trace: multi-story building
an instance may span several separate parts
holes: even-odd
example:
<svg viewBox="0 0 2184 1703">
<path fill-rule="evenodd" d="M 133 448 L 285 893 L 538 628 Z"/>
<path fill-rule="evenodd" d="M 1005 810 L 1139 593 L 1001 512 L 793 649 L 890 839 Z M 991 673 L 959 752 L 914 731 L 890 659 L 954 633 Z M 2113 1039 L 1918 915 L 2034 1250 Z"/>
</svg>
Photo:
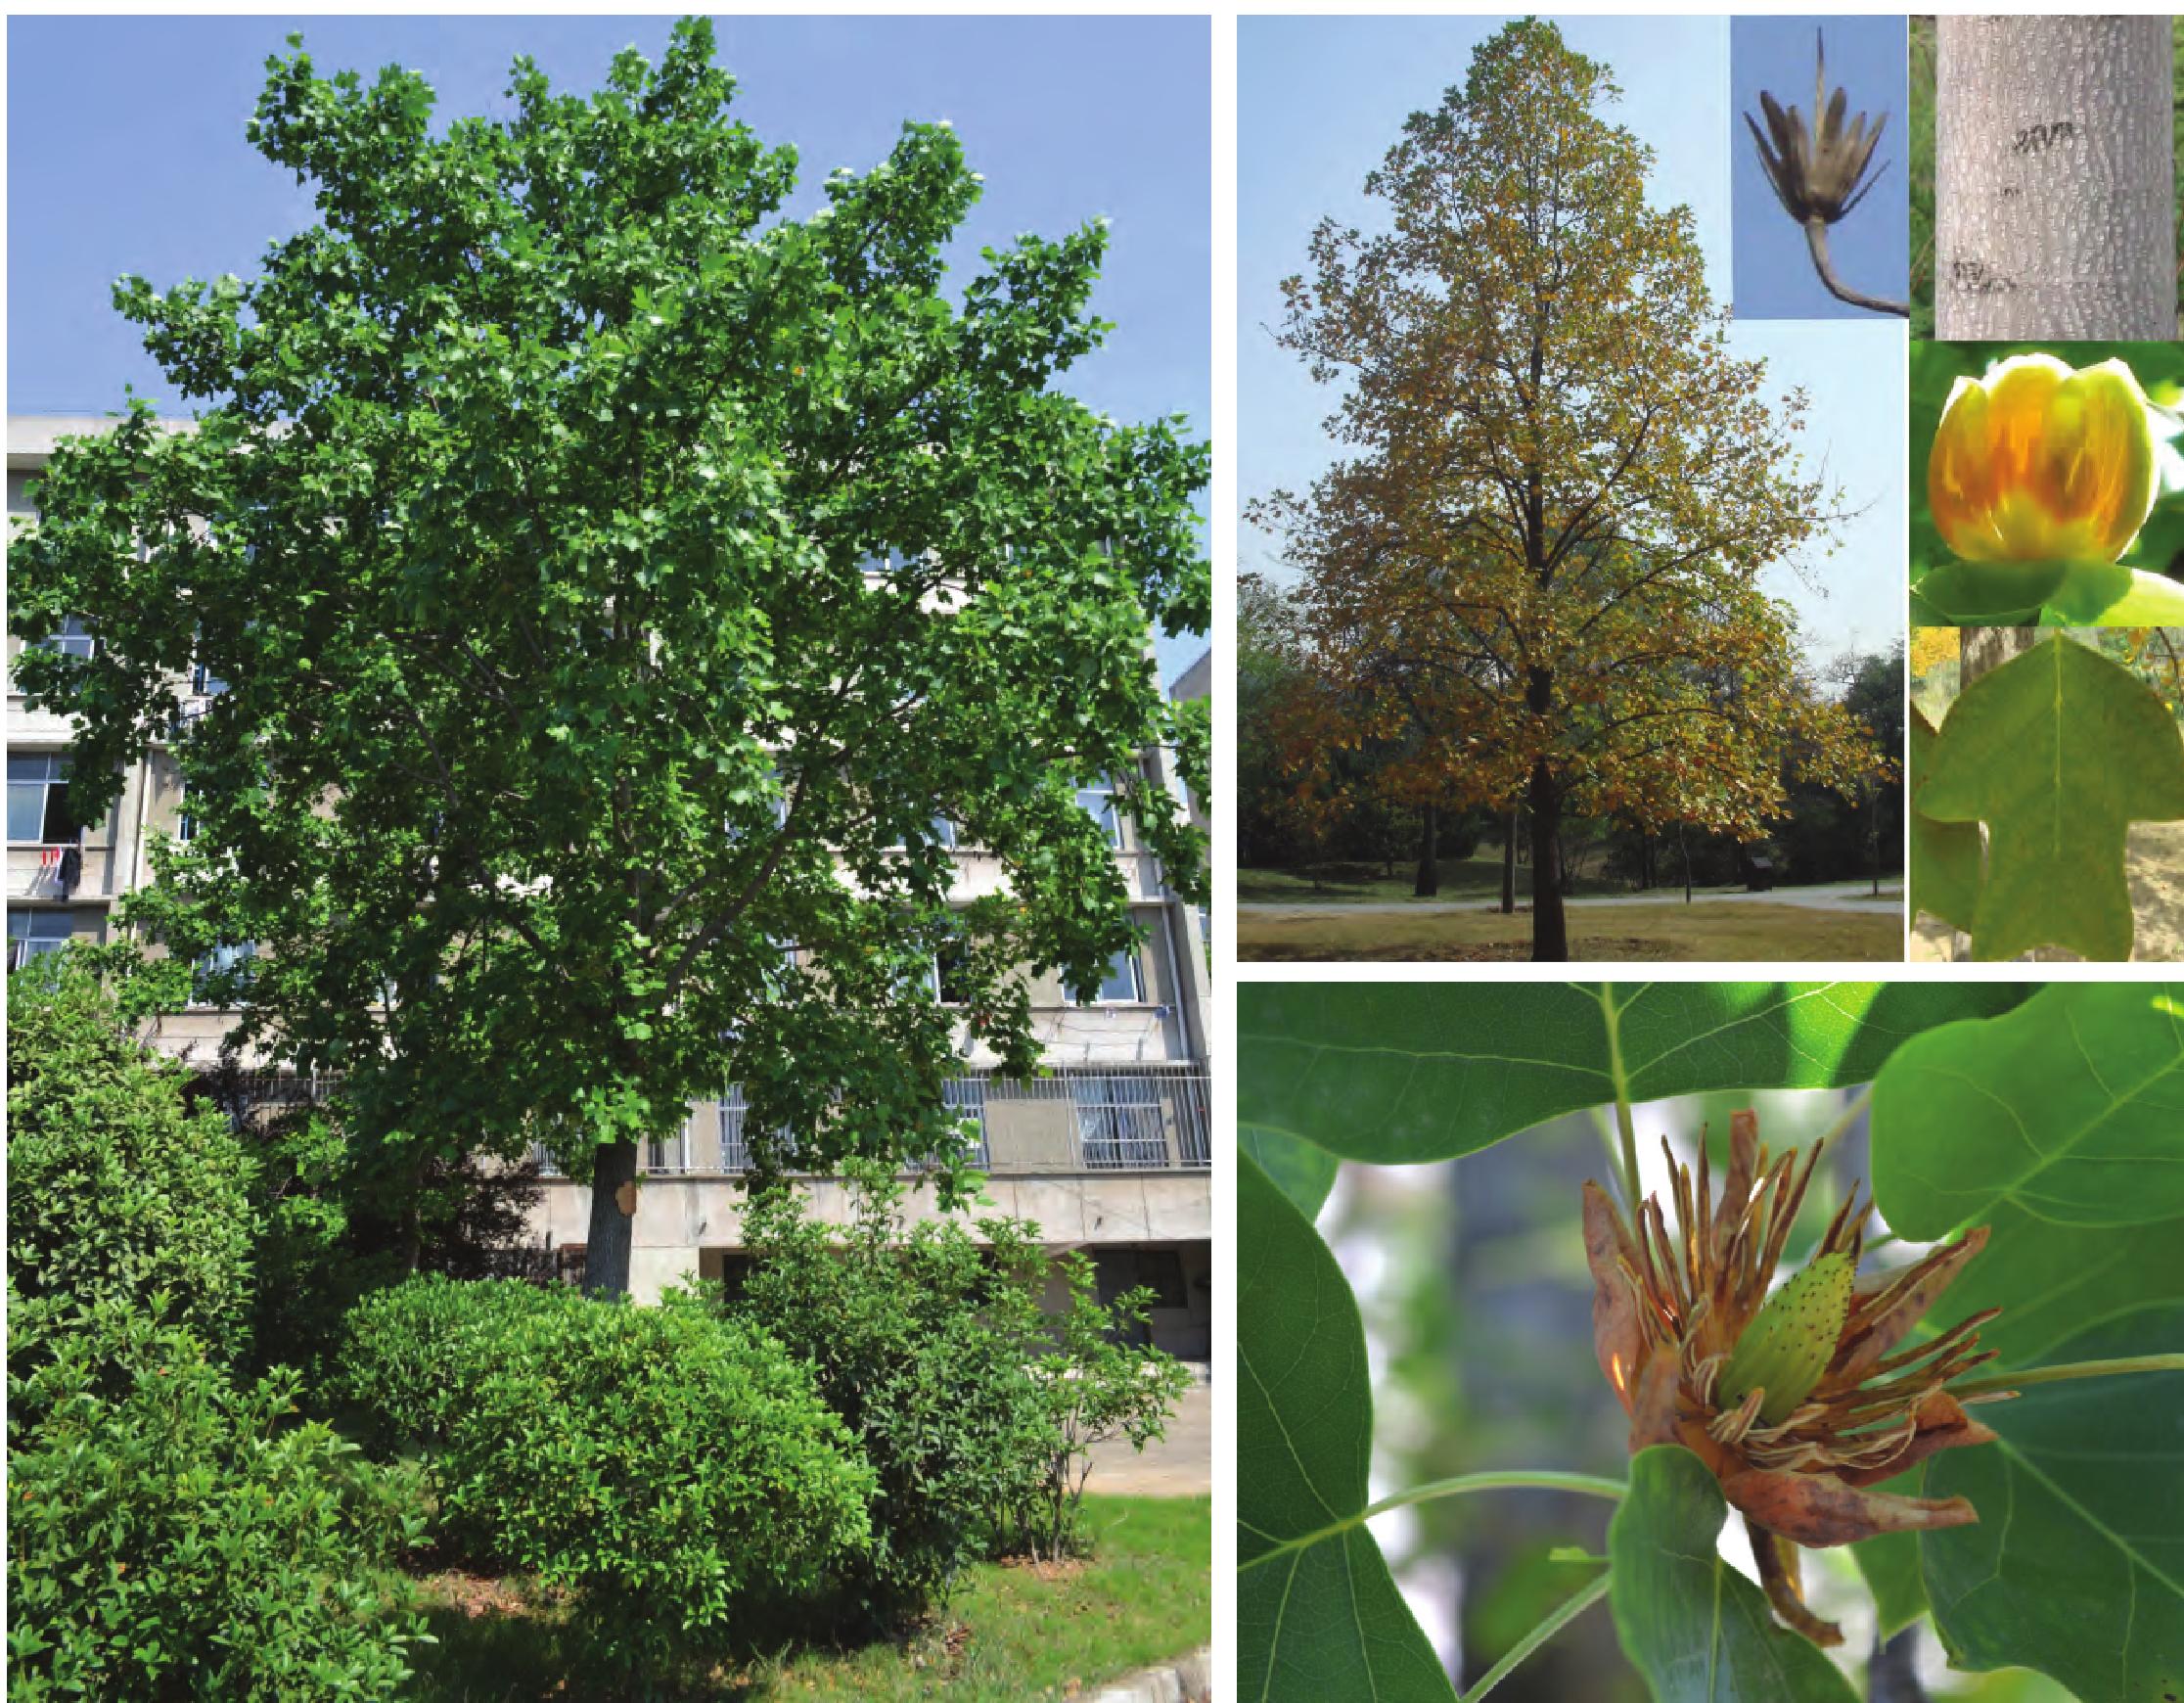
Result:
<svg viewBox="0 0 2184 1703">
<path fill-rule="evenodd" d="M 959 1037 L 966 1070 L 949 1092 L 981 1132 L 981 1152 L 998 1211 L 1037 1222 L 1051 1250 L 1081 1249 L 1096 1263 L 1103 1294 L 1144 1284 L 1155 1292 L 1154 1340 L 1188 1358 L 1210 1356 L 1211 1207 L 1206 959 L 1199 911 L 1174 897 L 1158 862 L 1104 786 L 1086 787 L 1079 798 L 1108 833 L 1145 939 L 1115 961 L 1095 998 L 1073 999 L 1055 977 L 1034 982 L 1031 994 L 1047 1074 L 1025 1083 L 997 1078 L 994 1057 L 966 1032 Z M 158 745 L 142 754 L 106 822 L 68 821 L 64 797 L 70 734 L 65 720 L 28 711 L 12 678 L 20 640 L 9 636 L 7 910 L 11 968 L 68 940 L 107 940 L 114 902 L 151 875 L 147 845 L 155 834 L 188 835 L 189 816 L 177 766 Z M 731 1084 L 719 1099 L 694 1103 L 682 1133 L 645 1153 L 631 1262 L 632 1291 L 646 1300 L 682 1275 L 731 1275 L 742 1258 L 740 1178 L 750 1153 L 740 1092 Z M 104 429 L 100 419 L 34 417 L 8 421 L 8 498 L 11 527 L 34 521 L 32 483 L 58 438 Z M 534 1240 L 572 1269 L 587 1230 L 588 1188 L 549 1173 L 531 1221 Z M 161 1049 L 208 1065 L 232 1020 L 217 1009 L 193 1009 L 161 1020 L 153 1038 Z M 956 848 L 958 892 L 967 900 L 1002 880 L 998 862 L 967 845 Z M 840 1220 L 848 1207 L 839 1183 L 807 1179 L 818 1217 Z M 1164 752 L 1142 759 L 1156 785 L 1181 791 Z M 46 643 L 90 645 L 96 637 L 73 622 Z M 225 690 L 218 679 L 193 678 L 189 687 L 201 698 Z M 913 1210 L 933 1210 L 922 1189 Z"/>
</svg>

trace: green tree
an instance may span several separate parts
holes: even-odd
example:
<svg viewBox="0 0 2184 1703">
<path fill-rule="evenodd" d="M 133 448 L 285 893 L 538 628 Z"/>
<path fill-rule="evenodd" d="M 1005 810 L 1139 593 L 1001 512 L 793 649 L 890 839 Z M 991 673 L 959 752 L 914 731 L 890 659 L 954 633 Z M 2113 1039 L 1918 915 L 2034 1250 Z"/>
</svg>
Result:
<svg viewBox="0 0 2184 1703">
<path fill-rule="evenodd" d="M 624 1287 L 639 1140 L 678 1129 L 691 1100 L 742 1080 L 759 1131 L 793 1130 L 800 1165 L 934 1150 L 954 1129 L 940 1102 L 955 1019 L 966 1017 L 1017 1072 L 1032 1067 L 1026 968 L 1089 985 L 1133 938 L 1123 879 L 1074 788 L 1105 774 L 1173 882 L 1198 897 L 1204 843 L 1140 754 L 1173 744 L 1202 788 L 1206 726 L 1163 702 L 1147 654 L 1147 628 L 1204 629 L 1210 584 L 1188 504 L 1210 460 L 1172 421 L 1119 427 L 1053 387 L 1110 330 L 1087 306 L 1107 239 L 1101 224 L 990 252 L 957 298 L 943 292 L 942 251 L 980 191 L 947 126 L 910 122 L 887 160 L 862 175 L 838 170 L 809 219 L 780 217 L 796 161 L 734 119 L 708 24 L 683 22 L 658 68 L 629 50 L 589 99 L 556 94 L 527 60 L 511 73 L 512 115 L 432 125 L 433 93 L 411 71 L 320 77 L 297 41 L 271 62 L 250 139 L 315 188 L 320 223 L 272 246 L 254 282 L 120 283 L 115 301 L 198 413 L 195 431 L 168 431 L 140 403 L 107 435 L 62 446 L 40 483 L 41 523 L 14 551 L 10 625 L 28 638 L 84 615 L 101 639 L 91 660 L 31 653 L 18 673 L 32 702 L 78 717 L 76 803 L 101 808 L 147 739 L 172 736 L 199 830 L 127 915 L 169 943 L 168 998 L 205 948 L 254 942 L 257 956 L 207 987 L 243 1011 L 239 1033 L 293 1063 L 342 1070 L 353 1135 L 442 1152 L 544 1138 L 593 1188 L 588 1283 Z M 1006 891 L 955 907 L 943 818 L 1006 870 Z M 230 687 L 187 720 L 177 677 L 196 665 Z M 924 990 L 942 950 L 966 1012 L 942 1010 Z"/>
<path fill-rule="evenodd" d="M 1347 454 L 1303 496 L 1279 491 L 1251 508 L 1253 521 L 1286 533 L 1290 559 L 1304 571 L 1314 652 L 1357 743 L 1402 734 L 1411 769 L 1435 768 L 1447 802 L 1527 811 L 1532 843 L 1534 957 L 1568 957 L 1560 839 L 1566 816 L 1614 819 L 1653 832 L 1680 823 L 1750 838 L 1782 809 L 1781 757 L 1801 750 L 1815 778 L 1846 784 L 1871 760 L 1848 718 L 1801 690 L 1791 612 L 1758 588 L 1760 571 L 1828 531 L 1831 495 L 1800 470 L 1793 441 L 1804 405 L 1795 393 L 1776 408 L 1762 394 L 1764 363 L 1739 358 L 1707 291 L 1690 210 L 1647 205 L 1651 151 L 1598 111 L 1617 95 L 1607 69 L 1569 50 L 1553 25 L 1529 20 L 1505 28 L 1478 51 L 1466 83 L 1417 115 L 1365 187 L 1390 207 L 1389 228 L 1371 234 L 1324 221 L 1311 240 L 1312 275 L 1288 279 L 1282 342 L 1343 391 L 1329 428 Z"/>
</svg>

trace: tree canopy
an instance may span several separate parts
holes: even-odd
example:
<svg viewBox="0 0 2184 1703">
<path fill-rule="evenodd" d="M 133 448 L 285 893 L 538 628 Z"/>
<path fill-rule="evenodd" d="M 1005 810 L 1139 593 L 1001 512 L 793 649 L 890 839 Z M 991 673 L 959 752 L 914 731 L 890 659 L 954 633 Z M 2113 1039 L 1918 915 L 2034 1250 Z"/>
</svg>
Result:
<svg viewBox="0 0 2184 1703">
<path fill-rule="evenodd" d="M 1802 395 L 1768 401 L 1762 362 L 1737 357 L 1707 289 L 1690 209 L 1648 205 L 1649 148 L 1598 113 L 1618 94 L 1606 69 L 1568 48 L 1552 24 L 1527 20 L 1496 33 L 1437 109 L 1414 114 L 1365 189 L 1388 205 L 1389 225 L 1371 234 L 1324 220 L 1311 240 L 1311 273 L 1288 279 L 1281 341 L 1342 393 L 1327 428 L 1345 453 L 1306 493 L 1275 492 L 1252 506 L 1252 519 L 1285 534 L 1289 559 L 1301 570 L 1313 654 L 1336 687 L 1316 700 L 1331 713 L 1294 742 L 1294 761 L 1310 778 L 1346 746 L 1400 737 L 1411 797 L 1528 810 L 1533 834 L 1535 956 L 1568 955 L 1555 840 L 1566 812 L 1615 817 L 1649 831 L 1676 822 L 1752 836 L 1782 809 L 1785 754 L 1817 779 L 1847 784 L 1873 760 L 1853 723 L 1806 679 L 1789 607 L 1760 588 L 1761 572 L 1828 534 L 1836 496 L 1799 465 Z"/>
<path fill-rule="evenodd" d="M 321 76 L 299 43 L 269 63 L 250 140 L 315 189 L 319 223 L 271 246 L 254 280 L 116 285 L 115 301 L 198 413 L 194 431 L 170 431 L 139 400 L 110 433 L 62 444 L 38 484 L 41 523 L 13 548 L 10 625 L 33 642 L 78 615 L 99 637 L 90 659 L 26 650 L 18 674 L 31 701 L 77 716 L 76 803 L 102 809 L 146 743 L 166 739 L 186 779 L 195 837 L 155 851 L 159 879 L 125 913 L 173 948 L 168 997 L 200 952 L 253 942 L 257 955 L 211 981 L 252 1038 L 294 1064 L 343 1071 L 347 1113 L 366 1137 L 456 1147 L 544 1139 L 606 1186 L 632 1174 L 636 1140 L 679 1129 L 690 1100 L 744 1082 L 760 1162 L 823 1166 L 846 1154 L 931 1154 L 953 1130 L 940 1096 L 960 1020 L 1022 1073 L 1035 1060 L 1025 975 L 1051 969 L 1085 987 L 1135 938 L 1112 846 L 1075 792 L 1105 776 L 1176 889 L 1198 895 L 1205 846 L 1142 754 L 1169 746 L 1204 788 L 1205 720 L 1161 696 L 1147 639 L 1207 625 L 1210 579 L 1189 505 L 1210 462 L 1178 419 L 1121 426 L 1067 395 L 1057 381 L 1112 330 L 1089 307 L 1108 233 L 1098 220 L 1054 240 L 1025 234 L 951 294 L 942 253 L 980 189 L 949 127 L 911 121 L 885 161 L 829 177 L 811 217 L 783 217 L 796 160 L 737 122 L 708 23 L 681 22 L 658 67 L 629 49 L 589 98 L 562 94 L 520 59 L 507 116 L 433 123 L 433 92 L 412 71 Z M 956 838 L 999 860 L 999 890 L 954 903 Z M 594 1264 L 616 1264 L 594 1198 Z M 947 958 L 950 1010 L 934 1001 L 936 953 Z"/>
</svg>

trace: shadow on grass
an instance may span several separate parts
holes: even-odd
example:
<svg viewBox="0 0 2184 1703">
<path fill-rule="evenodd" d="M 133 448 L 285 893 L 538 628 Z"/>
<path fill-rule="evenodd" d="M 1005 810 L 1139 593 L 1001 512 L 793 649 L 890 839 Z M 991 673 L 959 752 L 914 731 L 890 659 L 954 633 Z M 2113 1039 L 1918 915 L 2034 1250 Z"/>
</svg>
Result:
<svg viewBox="0 0 2184 1703">
<path fill-rule="evenodd" d="M 1013 1561 L 969 1568 L 947 1613 L 894 1635 L 846 1646 L 790 1631 L 778 1611 L 732 1622 L 710 1647 L 633 1670 L 631 1652 L 643 1631 L 579 1612 L 570 1597 L 534 1590 L 522 1581 L 443 1571 L 420 1582 L 430 1633 L 437 1641 L 414 1654 L 420 1677 L 411 1694 L 430 1703 L 568 1703 L 571 1699 L 639 1703 L 796 1697 L 806 1703 L 886 1703 L 940 1695 L 955 1703 L 994 1703 L 1046 1693 L 1068 1696 L 1206 1643 L 1210 1634 L 1210 1511 L 1207 1497 L 1087 1499 L 1086 1520 L 1096 1545 L 1090 1562 L 1043 1568 Z"/>
</svg>

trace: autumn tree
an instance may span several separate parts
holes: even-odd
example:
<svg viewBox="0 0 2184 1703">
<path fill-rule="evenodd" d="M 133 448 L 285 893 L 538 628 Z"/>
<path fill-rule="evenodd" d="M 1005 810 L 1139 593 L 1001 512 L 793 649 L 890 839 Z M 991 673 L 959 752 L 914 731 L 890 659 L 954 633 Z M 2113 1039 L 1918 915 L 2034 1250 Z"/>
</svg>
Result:
<svg viewBox="0 0 2184 1703">
<path fill-rule="evenodd" d="M 1108 238 L 1097 221 L 1053 241 L 1026 234 L 949 290 L 941 258 L 980 181 L 946 123 L 907 123 L 884 161 L 829 177 L 814 214 L 782 217 L 796 162 L 735 119 L 707 23 L 683 22 L 659 66 L 628 50 L 590 98 L 561 94 L 519 60 L 507 117 L 434 125 L 432 91 L 411 71 L 322 77 L 297 43 L 271 63 L 250 134 L 264 157 L 315 185 L 319 223 L 271 247 L 252 282 L 120 283 L 115 299 L 198 417 L 176 433 L 137 405 L 107 434 L 62 445 L 39 483 L 40 525 L 11 552 L 10 625 L 31 640 L 83 616 L 100 641 L 89 660 L 31 650 L 18 673 L 32 703 L 77 717 L 76 806 L 103 809 L 147 741 L 171 740 L 197 828 L 127 913 L 186 969 L 197 953 L 255 944 L 208 986 L 242 1012 L 237 1036 L 295 1065 L 341 1072 L 351 1136 L 417 1151 L 514 1150 L 537 1138 L 593 1184 L 587 1282 L 625 1287 L 639 1142 L 677 1133 L 692 1102 L 743 1082 L 760 1168 L 933 1155 L 961 1132 L 942 1096 L 964 1022 L 1020 1074 L 1034 1067 L 1026 977 L 1048 969 L 1082 989 L 1136 939 L 1109 838 L 1075 790 L 1104 776 L 1180 889 L 1199 891 L 1204 843 L 1142 753 L 1178 744 L 1203 789 L 1204 724 L 1164 702 L 1148 656 L 1149 628 L 1204 629 L 1210 588 L 1189 506 L 1209 459 L 1171 423 L 1117 426 L 1057 384 L 1110 330 L 1087 306 Z M 955 904 L 955 837 L 998 860 L 998 890 Z M 188 699 L 191 668 L 227 689 Z"/>
<path fill-rule="evenodd" d="M 1324 221 L 1311 240 L 1311 275 L 1288 279 L 1280 341 L 1342 392 L 1328 429 L 1347 453 L 1305 493 L 1276 492 L 1253 506 L 1253 519 L 1286 534 L 1290 558 L 1304 571 L 1321 664 L 1358 688 L 1357 738 L 1417 713 L 1432 733 L 1417 748 L 1463 799 L 1502 811 L 1524 805 L 1532 839 L 1534 957 L 1568 956 L 1558 837 L 1572 812 L 1652 828 L 1679 822 L 1751 837 L 1783 805 L 1781 756 L 1801 749 L 1814 775 L 1846 781 L 1868 759 L 1848 718 L 1799 690 L 1791 611 L 1758 588 L 1760 572 L 1827 532 L 1835 496 L 1801 470 L 1792 442 L 1805 410 L 1798 393 L 1769 404 L 1761 362 L 1737 358 L 1706 287 L 1690 209 L 1650 207 L 1643 193 L 1652 151 L 1598 113 L 1617 92 L 1605 68 L 1568 49 L 1553 25 L 1530 20 L 1505 28 L 1478 51 L 1465 84 L 1411 118 L 1365 189 L 1389 207 L 1388 228 L 1368 233 Z M 1364 689 L 1398 661 L 1402 694 Z"/>
</svg>

